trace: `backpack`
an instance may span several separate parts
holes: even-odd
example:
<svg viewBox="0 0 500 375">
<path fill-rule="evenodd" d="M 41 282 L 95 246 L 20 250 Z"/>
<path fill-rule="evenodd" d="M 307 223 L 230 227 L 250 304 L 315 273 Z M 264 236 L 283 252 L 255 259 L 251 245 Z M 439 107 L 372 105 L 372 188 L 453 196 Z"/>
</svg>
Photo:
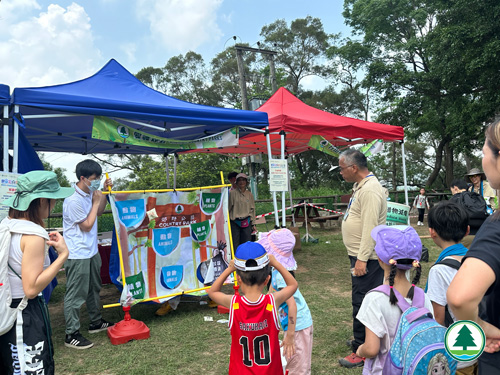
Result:
<svg viewBox="0 0 500 375">
<path fill-rule="evenodd" d="M 475 192 L 463 191 L 465 192 L 458 193 L 454 195 L 449 200 L 462 206 L 468 213 L 471 226 L 480 227 L 483 222 L 489 217 L 488 208 L 486 202 L 482 196 Z"/>
<path fill-rule="evenodd" d="M 434 264 L 431 268 L 438 264 L 445 265 L 454 269 L 458 271 L 461 265 L 461 262 L 455 259 L 451 259 L 449 258 L 447 259 L 442 260 L 439 262 Z M 454 321 L 449 311 L 448 306 L 447 304 L 445 307 L 445 318 L 444 327 L 448 327 L 455 322 Z"/>
<path fill-rule="evenodd" d="M 9 267 L 8 262 L 11 239 L 11 233 L 9 227 L 2 223 L 0 226 L 0 281 L 3 285 L 0 286 L 0 336 L 6 333 L 11 329 L 20 314 L 22 322 L 22 310 L 27 306 L 27 299 L 25 296 L 17 308 L 12 308 L 10 307 L 12 300 L 10 284 L 8 276 L 8 271 Z"/>
<path fill-rule="evenodd" d="M 428 374 L 428 368 L 440 362 L 448 368 L 453 375 L 456 370 L 456 362 L 447 352 L 444 344 L 446 328 L 440 325 L 432 318 L 432 314 L 424 307 L 425 295 L 422 289 L 415 287 L 413 301 L 411 306 L 396 289 L 393 289 L 397 298 L 397 304 L 403 313 L 399 321 L 395 337 L 390 349 L 385 360 L 383 371 L 383 375 L 418 374 Z M 387 285 L 381 285 L 370 292 L 377 291 L 390 296 L 390 287 Z"/>
<path fill-rule="evenodd" d="M 11 288 L 8 273 L 9 267 L 20 279 L 21 277 L 8 265 L 12 233 L 17 233 L 34 235 L 38 235 L 48 239 L 47 233 L 42 227 L 30 225 L 29 222 L 17 221 L 10 226 L 6 224 L 11 220 L 6 218 L 0 224 L 0 318 L 0 336 L 8 332 L 16 324 L 16 342 L 19 358 L 24 358 L 23 319 L 22 312 L 28 303 L 28 299 L 25 295 L 19 304 L 16 308 L 11 308 L 12 299 Z M 21 360 L 19 362 L 21 374 L 24 374 L 26 362 Z"/>
</svg>

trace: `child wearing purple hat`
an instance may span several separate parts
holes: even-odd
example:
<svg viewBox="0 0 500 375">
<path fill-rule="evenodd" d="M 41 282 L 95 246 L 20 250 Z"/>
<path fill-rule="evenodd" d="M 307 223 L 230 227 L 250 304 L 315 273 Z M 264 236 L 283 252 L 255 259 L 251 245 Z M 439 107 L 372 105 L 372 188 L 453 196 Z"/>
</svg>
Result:
<svg viewBox="0 0 500 375">
<path fill-rule="evenodd" d="M 422 244 L 416 231 L 410 226 L 399 225 L 393 226 L 379 225 L 372 230 L 371 235 L 376 242 L 375 250 L 378 257 L 380 265 L 384 271 L 384 285 L 389 285 L 390 291 L 389 295 L 379 292 L 370 291 L 365 296 L 357 316 L 358 320 L 365 325 L 366 333 L 365 343 L 359 347 L 356 355 L 367 358 L 364 365 L 363 374 L 382 374 L 385 360 L 393 342 L 402 312 L 397 304 L 396 292 L 401 296 L 405 296 L 406 301 L 412 305 L 416 301 L 423 301 L 423 305 L 432 313 L 433 311 L 431 302 L 422 289 L 415 286 L 419 281 L 421 273 L 420 261 L 422 248 Z M 411 283 L 406 276 L 406 271 L 415 268 L 415 275 Z"/>
<path fill-rule="evenodd" d="M 313 323 L 311 314 L 307 304 L 298 288 L 293 296 L 288 299 L 278 307 L 278 312 L 281 324 L 285 334 L 282 345 L 284 350 L 284 354 L 287 361 L 286 370 L 288 370 L 290 375 L 311 375 L 311 362 L 313 338 Z M 270 232 L 258 241 L 266 249 L 267 253 L 274 256 L 278 262 L 290 272 L 294 276 L 294 272 L 297 268 L 297 264 L 293 256 L 293 249 L 295 245 L 295 238 L 292 232 L 287 229 L 279 229 Z M 276 291 L 281 291 L 286 285 L 285 281 L 279 272 L 275 269 L 272 270 L 271 287 Z"/>
</svg>

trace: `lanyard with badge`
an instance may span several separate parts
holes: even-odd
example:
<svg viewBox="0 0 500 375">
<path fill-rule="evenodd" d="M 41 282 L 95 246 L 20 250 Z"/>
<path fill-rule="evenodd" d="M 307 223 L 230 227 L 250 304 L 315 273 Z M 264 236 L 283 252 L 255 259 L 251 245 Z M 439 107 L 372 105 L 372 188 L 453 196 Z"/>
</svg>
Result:
<svg viewBox="0 0 500 375">
<path fill-rule="evenodd" d="M 346 221 L 349 215 L 350 210 L 351 206 L 354 202 L 356 198 L 355 199 L 356 193 L 364 186 L 364 182 L 363 185 L 355 190 L 354 190 L 352 195 L 349 201 L 343 220 Z M 365 179 L 375 176 L 372 174 L 370 174 L 365 177 Z"/>
</svg>

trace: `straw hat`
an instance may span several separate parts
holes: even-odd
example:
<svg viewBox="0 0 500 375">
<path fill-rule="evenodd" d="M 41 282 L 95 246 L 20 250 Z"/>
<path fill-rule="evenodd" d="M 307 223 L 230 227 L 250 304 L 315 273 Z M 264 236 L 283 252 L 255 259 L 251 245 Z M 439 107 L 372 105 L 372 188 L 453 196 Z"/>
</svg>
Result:
<svg viewBox="0 0 500 375">
<path fill-rule="evenodd" d="M 60 186 L 57 180 L 57 175 L 51 171 L 32 171 L 18 177 L 17 188 L 13 196 L 3 202 L 3 204 L 20 211 L 26 211 L 32 201 L 38 198 L 59 199 L 65 198 L 71 195 L 75 192 L 74 188 Z"/>
</svg>

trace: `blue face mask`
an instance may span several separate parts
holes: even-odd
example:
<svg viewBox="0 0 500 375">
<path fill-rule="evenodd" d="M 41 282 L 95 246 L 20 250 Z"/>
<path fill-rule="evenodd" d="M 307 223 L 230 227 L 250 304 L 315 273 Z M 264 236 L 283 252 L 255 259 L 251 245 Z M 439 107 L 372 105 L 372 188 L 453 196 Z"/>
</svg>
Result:
<svg viewBox="0 0 500 375">
<path fill-rule="evenodd" d="M 87 185 L 90 191 L 95 191 L 99 189 L 101 181 L 100 179 L 96 179 L 91 181 L 89 180 L 91 184 L 90 185 Z"/>
</svg>

